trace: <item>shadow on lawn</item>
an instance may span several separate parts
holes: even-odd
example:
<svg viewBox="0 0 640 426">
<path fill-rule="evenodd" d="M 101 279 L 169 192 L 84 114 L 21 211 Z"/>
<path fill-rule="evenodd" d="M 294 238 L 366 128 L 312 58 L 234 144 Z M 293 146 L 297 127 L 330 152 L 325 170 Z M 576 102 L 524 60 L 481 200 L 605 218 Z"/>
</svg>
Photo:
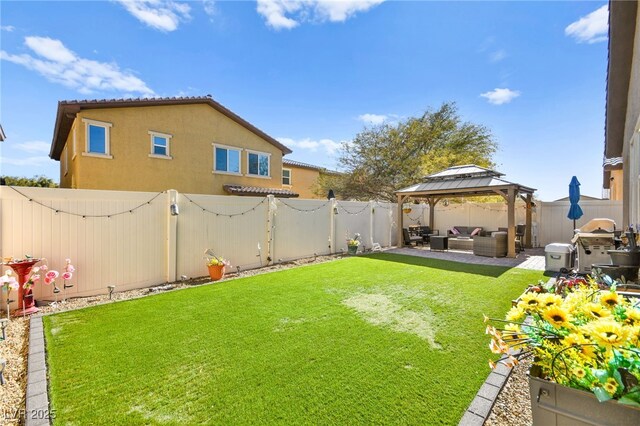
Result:
<svg viewBox="0 0 640 426">
<path fill-rule="evenodd" d="M 508 267 L 491 265 L 471 264 L 446 260 L 418 257 L 399 254 L 374 253 L 366 256 L 368 258 L 399 263 L 416 266 L 420 266 L 455 272 L 469 273 L 497 278 L 512 268 Z"/>
</svg>

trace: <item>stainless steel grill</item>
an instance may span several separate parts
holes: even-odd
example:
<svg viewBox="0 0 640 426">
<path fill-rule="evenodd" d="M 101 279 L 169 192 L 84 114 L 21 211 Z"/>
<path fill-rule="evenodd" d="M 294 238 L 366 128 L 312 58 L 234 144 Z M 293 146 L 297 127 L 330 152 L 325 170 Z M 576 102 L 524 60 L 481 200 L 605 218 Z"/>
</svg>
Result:
<svg viewBox="0 0 640 426">
<path fill-rule="evenodd" d="M 577 230 L 571 242 L 576 244 L 577 252 L 578 273 L 590 273 L 593 264 L 611 264 L 611 258 L 607 251 L 615 248 L 614 240 L 615 222 L 610 219 L 597 218 L 590 221 Z"/>
</svg>

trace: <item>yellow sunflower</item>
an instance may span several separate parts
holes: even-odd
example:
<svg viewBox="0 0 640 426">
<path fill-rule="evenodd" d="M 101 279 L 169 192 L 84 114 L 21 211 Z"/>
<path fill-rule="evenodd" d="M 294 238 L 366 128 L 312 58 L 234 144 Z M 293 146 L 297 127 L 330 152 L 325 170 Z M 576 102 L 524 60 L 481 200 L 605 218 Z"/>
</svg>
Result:
<svg viewBox="0 0 640 426">
<path fill-rule="evenodd" d="M 561 308 L 557 307 L 551 307 L 546 309 L 543 313 L 543 318 L 556 328 L 564 327 L 569 326 L 569 314 Z"/>
<path fill-rule="evenodd" d="M 591 360 L 595 359 L 595 350 L 596 348 L 590 340 L 583 335 L 579 333 L 571 333 L 563 339 L 563 344 L 567 347 L 574 346 L 578 354 L 582 356 L 586 360 Z"/>
<path fill-rule="evenodd" d="M 609 349 L 613 346 L 623 345 L 626 341 L 628 337 L 628 330 L 624 328 L 621 324 L 608 320 L 599 320 L 590 324 L 591 336 L 595 342 Z"/>
<path fill-rule="evenodd" d="M 539 295 L 535 293 L 525 293 L 521 298 L 520 302 L 518 303 L 518 307 L 527 310 L 535 310 L 543 306 L 542 301 Z"/>
<path fill-rule="evenodd" d="M 548 294 L 543 295 L 541 298 L 541 303 L 544 307 L 559 306 L 562 304 L 563 300 L 561 296 L 560 295 L 548 293 Z"/>
<path fill-rule="evenodd" d="M 594 303 L 588 303 L 583 307 L 583 311 L 591 318 L 599 319 L 601 318 L 610 317 L 610 312 L 600 304 Z"/>
<path fill-rule="evenodd" d="M 608 378 L 605 384 L 604 385 L 604 389 L 612 396 L 616 393 L 618 386 L 618 384 L 616 380 L 612 378 Z"/>
<path fill-rule="evenodd" d="M 584 368 L 580 367 L 577 367 L 572 370 L 573 375 L 579 379 L 581 379 L 585 377 L 586 376 L 586 372 Z"/>
<path fill-rule="evenodd" d="M 625 321 L 628 324 L 632 326 L 640 325 L 640 310 L 634 309 L 627 309 L 625 313 L 627 317 Z"/>
<path fill-rule="evenodd" d="M 524 310 L 517 307 L 512 307 L 509 311 L 506 316 L 506 320 L 509 321 L 521 321 L 525 318 L 526 314 Z"/>
<path fill-rule="evenodd" d="M 620 304 L 621 300 L 620 296 L 615 292 L 606 292 L 602 294 L 601 293 L 600 302 L 602 305 L 610 308 L 614 308 L 616 305 Z"/>
</svg>

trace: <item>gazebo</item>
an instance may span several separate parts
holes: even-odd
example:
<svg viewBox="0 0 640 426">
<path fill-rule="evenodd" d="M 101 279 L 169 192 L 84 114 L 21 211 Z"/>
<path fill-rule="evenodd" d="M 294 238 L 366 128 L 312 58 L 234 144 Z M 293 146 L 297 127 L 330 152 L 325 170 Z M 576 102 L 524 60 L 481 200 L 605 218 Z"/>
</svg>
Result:
<svg viewBox="0 0 640 426">
<path fill-rule="evenodd" d="M 403 203 L 410 197 L 425 198 L 429 206 L 429 226 L 434 230 L 434 209 L 438 202 L 445 198 L 472 196 L 501 195 L 505 200 L 508 207 L 507 219 L 508 239 L 507 257 L 516 257 L 515 236 L 515 203 L 518 195 L 526 202 L 526 226 L 524 241 L 526 247 L 531 247 L 532 196 L 536 189 L 507 181 L 502 178 L 504 174 L 475 165 L 463 165 L 452 167 L 434 174 L 426 176 L 422 182 L 402 189 L 396 192 L 398 203 L 398 240 L 402 245 L 403 237 Z"/>
</svg>

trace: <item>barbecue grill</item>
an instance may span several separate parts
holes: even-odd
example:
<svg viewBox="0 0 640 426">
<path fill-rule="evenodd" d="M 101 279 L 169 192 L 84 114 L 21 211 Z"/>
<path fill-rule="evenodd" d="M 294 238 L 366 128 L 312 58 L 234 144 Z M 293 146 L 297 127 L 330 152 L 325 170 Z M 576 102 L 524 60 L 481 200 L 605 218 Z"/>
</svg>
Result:
<svg viewBox="0 0 640 426">
<path fill-rule="evenodd" d="M 610 219 L 597 218 L 599 219 L 593 219 L 575 231 L 572 241 L 576 246 L 577 250 L 578 273 L 591 273 L 592 264 L 611 264 L 611 258 L 607 250 L 613 250 L 615 247 L 614 240 L 615 222 Z"/>
</svg>

